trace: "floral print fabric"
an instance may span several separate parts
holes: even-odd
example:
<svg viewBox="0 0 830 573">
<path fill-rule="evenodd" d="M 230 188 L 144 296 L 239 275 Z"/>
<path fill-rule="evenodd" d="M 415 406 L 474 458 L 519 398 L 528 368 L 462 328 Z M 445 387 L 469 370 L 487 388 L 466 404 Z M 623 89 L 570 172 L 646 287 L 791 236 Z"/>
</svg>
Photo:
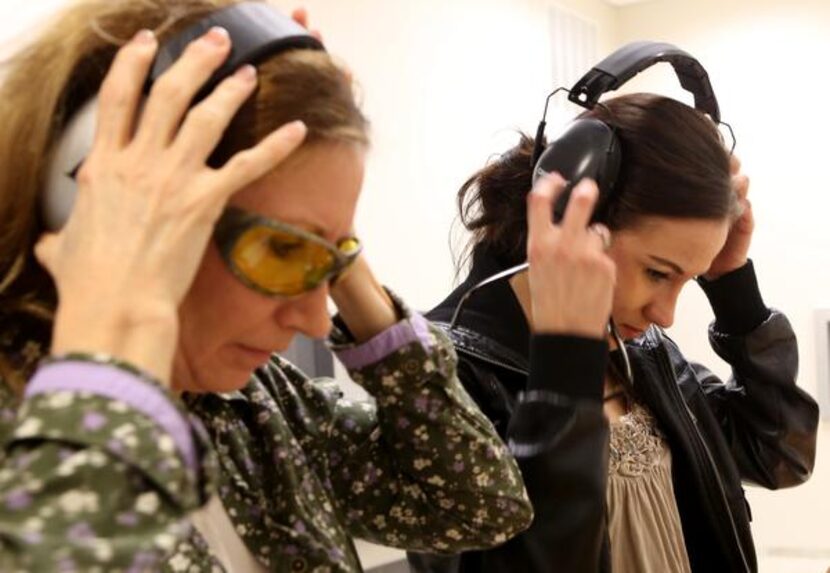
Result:
<svg viewBox="0 0 830 573">
<path fill-rule="evenodd" d="M 277 355 L 254 373 L 245 389 L 227 394 L 185 395 L 176 407 L 191 417 L 202 464 L 198 475 L 188 468 L 170 437 L 149 417 L 119 401 L 85 392 L 57 392 L 31 397 L 18 406 L 10 391 L 0 388 L 0 436 L 4 443 L 0 461 L 0 571 L 224 571 L 187 516 L 217 491 L 240 538 L 255 557 L 270 571 L 361 571 L 351 538 L 355 536 L 408 549 L 454 552 L 500 544 L 529 524 L 531 511 L 517 467 L 487 419 L 475 407 L 455 377 L 455 355 L 446 337 L 419 317 L 403 311 L 406 323 L 421 332 L 374 362 L 351 370 L 349 375 L 375 398 L 374 403 L 344 400 L 334 380 L 311 379 Z M 341 336 L 334 350 L 360 349 Z"/>
</svg>

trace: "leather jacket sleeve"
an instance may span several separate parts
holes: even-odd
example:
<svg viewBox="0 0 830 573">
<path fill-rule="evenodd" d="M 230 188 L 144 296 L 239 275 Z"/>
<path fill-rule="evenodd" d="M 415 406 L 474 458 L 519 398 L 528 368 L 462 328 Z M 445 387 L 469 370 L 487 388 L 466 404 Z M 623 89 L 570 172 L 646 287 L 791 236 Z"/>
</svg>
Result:
<svg viewBox="0 0 830 573">
<path fill-rule="evenodd" d="M 531 342 L 530 371 L 527 390 L 520 397 L 508 429 L 508 443 L 520 466 L 535 512 L 535 519 L 529 530 L 509 543 L 524 546 L 503 554 L 511 559 L 502 570 L 529 571 L 550 571 L 553 564 L 561 571 L 594 573 L 599 570 L 605 541 L 605 497 L 608 461 L 608 423 L 603 413 L 602 392 L 608 352 L 606 341 L 556 335 L 536 335 Z"/>
<path fill-rule="evenodd" d="M 718 280 L 701 284 L 714 309 L 716 318 L 709 331 L 709 340 L 716 353 L 731 365 L 733 373 L 727 382 L 722 381 L 704 367 L 697 365 L 692 366 L 728 443 L 743 479 L 771 489 L 793 486 L 808 480 L 814 464 L 818 419 L 818 406 L 810 396 L 796 385 L 798 353 L 795 335 L 787 318 L 779 312 L 767 309 L 761 300 L 753 268 L 750 263 Z"/>
</svg>

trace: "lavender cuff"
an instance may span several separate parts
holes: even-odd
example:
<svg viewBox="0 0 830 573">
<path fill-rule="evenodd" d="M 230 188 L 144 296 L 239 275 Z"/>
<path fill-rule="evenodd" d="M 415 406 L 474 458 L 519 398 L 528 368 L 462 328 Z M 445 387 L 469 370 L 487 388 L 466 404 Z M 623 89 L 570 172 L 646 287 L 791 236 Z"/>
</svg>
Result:
<svg viewBox="0 0 830 573">
<path fill-rule="evenodd" d="M 376 363 L 403 347 L 414 342 L 419 342 L 425 351 L 429 351 L 432 345 L 429 332 L 428 321 L 421 315 L 413 313 L 410 318 L 399 322 L 375 336 L 368 341 L 357 346 L 339 350 L 335 352 L 341 363 L 348 369 L 358 369 Z"/>
<path fill-rule="evenodd" d="M 195 472 L 199 471 L 195 444 L 189 423 L 173 404 L 163 390 L 122 369 L 111 365 L 68 360 L 46 364 L 40 367 L 26 387 L 25 398 L 60 391 L 85 392 L 105 397 L 123 402 L 152 419 L 172 437 L 187 464 Z"/>
</svg>

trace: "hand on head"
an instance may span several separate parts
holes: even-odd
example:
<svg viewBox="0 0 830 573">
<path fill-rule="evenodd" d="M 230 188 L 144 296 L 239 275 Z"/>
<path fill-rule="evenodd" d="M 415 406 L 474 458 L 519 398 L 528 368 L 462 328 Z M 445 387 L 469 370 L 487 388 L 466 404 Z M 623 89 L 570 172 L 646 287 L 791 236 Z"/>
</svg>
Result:
<svg viewBox="0 0 830 573">
<path fill-rule="evenodd" d="M 529 277 L 533 328 L 535 332 L 570 334 L 604 339 L 611 310 L 615 280 L 615 264 L 606 252 L 611 241 L 608 228 L 600 224 L 589 225 L 598 196 L 596 184 L 589 180 L 580 181 L 571 195 L 561 224 L 554 224 L 552 217 L 555 198 L 565 188 L 565 182 L 559 175 L 551 175 L 539 181 L 528 196 L 528 245 Z"/>
<path fill-rule="evenodd" d="M 755 224 L 752 206 L 748 198 L 749 178 L 741 172 L 741 161 L 733 154 L 730 159 L 730 169 L 732 188 L 736 196 L 738 207 L 738 213 L 731 225 L 727 239 L 723 247 L 712 263 L 704 278 L 712 280 L 739 268 L 746 264 L 748 257 L 748 253 Z"/>
<path fill-rule="evenodd" d="M 97 130 L 92 150 L 78 173 L 78 197 L 67 224 L 59 233 L 45 236 L 36 247 L 36 257 L 54 278 L 65 316 L 67 309 L 95 308 L 98 314 L 121 319 L 120 323 L 132 324 L 168 315 L 175 316 L 178 307 L 193 280 L 218 217 L 232 194 L 268 173 L 301 144 L 306 130 L 299 121 L 282 127 L 253 147 L 237 154 L 218 170 L 207 166 L 207 161 L 234 115 L 256 88 L 256 69 L 247 65 L 225 80 L 204 100 L 189 109 L 192 98 L 230 53 L 230 40 L 225 30 L 213 29 L 189 46 L 182 57 L 154 85 L 138 119 L 142 88 L 158 47 L 152 32 L 141 32 L 119 52 L 100 90 Z M 77 329 L 80 325 L 56 322 L 55 345 L 71 344 L 74 350 L 85 347 L 85 336 L 91 336 L 89 344 L 101 342 L 89 329 Z M 79 311 L 78 321 L 89 320 Z"/>
</svg>

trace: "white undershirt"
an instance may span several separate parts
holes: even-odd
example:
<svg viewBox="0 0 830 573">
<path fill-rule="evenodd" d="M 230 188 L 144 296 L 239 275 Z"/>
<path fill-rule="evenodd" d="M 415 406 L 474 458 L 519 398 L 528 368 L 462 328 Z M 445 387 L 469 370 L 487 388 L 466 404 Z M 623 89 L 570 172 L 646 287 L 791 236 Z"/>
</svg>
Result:
<svg viewBox="0 0 830 573">
<path fill-rule="evenodd" d="M 213 553 L 217 557 L 228 573 L 267 573 L 267 569 L 256 559 L 246 546 L 236 531 L 227 511 L 218 495 L 213 495 L 205 506 L 191 514 L 191 522 L 207 543 Z"/>
</svg>

